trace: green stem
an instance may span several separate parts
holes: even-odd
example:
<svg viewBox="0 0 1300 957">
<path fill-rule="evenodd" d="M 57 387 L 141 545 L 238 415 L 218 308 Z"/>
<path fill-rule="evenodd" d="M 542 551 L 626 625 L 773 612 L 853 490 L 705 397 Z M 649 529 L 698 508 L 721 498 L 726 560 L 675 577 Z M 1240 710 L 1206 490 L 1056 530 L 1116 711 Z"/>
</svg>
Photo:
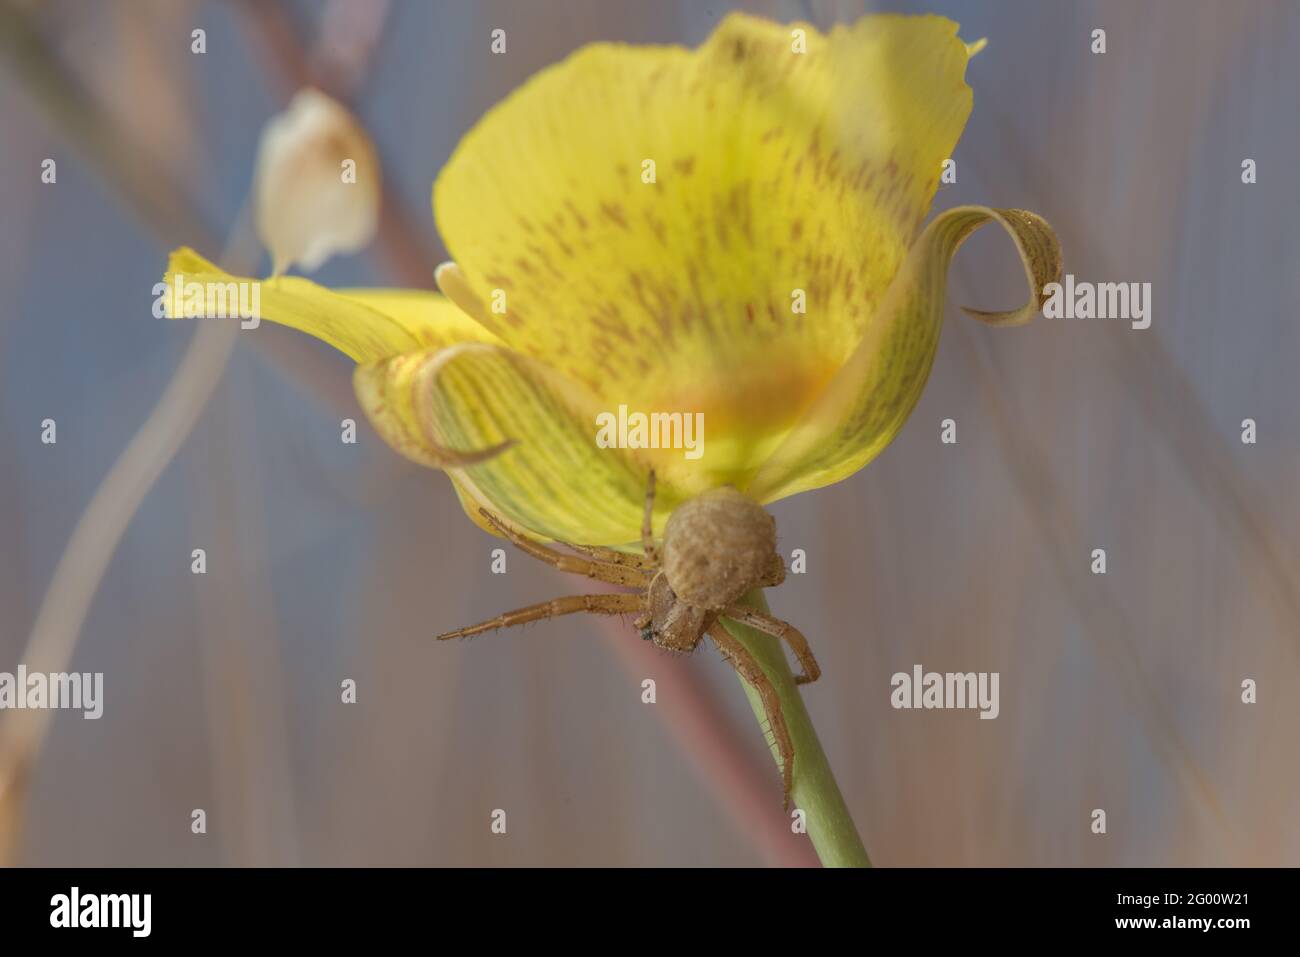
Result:
<svg viewBox="0 0 1300 957">
<path fill-rule="evenodd" d="M 805 813 L 808 834 L 823 865 L 827 867 L 867 867 L 871 864 L 796 685 L 783 648 L 778 640 L 734 621 L 723 619 L 723 626 L 750 651 L 777 690 L 795 753 L 792 801 L 794 807 Z M 741 683 L 760 726 L 766 728 L 767 718 L 759 695 L 742 679 Z M 742 602 L 765 612 L 769 610 L 762 590 L 754 589 Z M 780 766 L 781 758 L 775 742 L 769 742 L 776 762 Z"/>
</svg>

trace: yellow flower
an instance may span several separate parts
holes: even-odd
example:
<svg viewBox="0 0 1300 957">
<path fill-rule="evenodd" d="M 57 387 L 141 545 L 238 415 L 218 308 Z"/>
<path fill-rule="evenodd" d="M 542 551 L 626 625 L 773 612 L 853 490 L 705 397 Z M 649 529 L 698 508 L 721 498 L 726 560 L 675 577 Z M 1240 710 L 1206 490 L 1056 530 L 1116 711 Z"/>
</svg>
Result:
<svg viewBox="0 0 1300 957">
<path fill-rule="evenodd" d="M 963 77 L 974 48 L 958 39 L 956 24 L 939 17 L 870 16 L 822 35 L 807 24 L 783 25 L 738 14 L 729 16 L 699 49 L 594 44 L 538 74 L 489 112 L 464 138 L 433 186 L 435 221 L 455 261 L 436 273 L 443 296 L 417 291 L 329 291 L 299 277 L 279 277 L 261 283 L 261 316 L 321 338 L 356 360 L 355 391 L 374 428 L 403 456 L 448 471 L 471 518 L 482 504 L 533 536 L 613 546 L 637 541 L 648 469 L 659 476 L 657 526 L 679 502 L 728 482 L 764 503 L 841 480 L 861 468 L 894 438 L 920 395 L 938 345 L 948 262 L 964 237 L 990 220 L 1007 230 L 1024 262 L 1031 301 L 1017 312 L 975 315 L 994 324 L 1026 322 L 1039 308 L 1042 287 L 1061 271 L 1051 227 L 1030 213 L 973 206 L 947 210 L 921 229 L 942 172 L 969 115 L 973 96 Z M 621 408 L 646 413 L 703 413 L 706 440 L 698 459 L 675 449 L 600 448 L 598 416 Z M 192 250 L 174 252 L 168 270 L 198 282 L 231 280 Z"/>
</svg>

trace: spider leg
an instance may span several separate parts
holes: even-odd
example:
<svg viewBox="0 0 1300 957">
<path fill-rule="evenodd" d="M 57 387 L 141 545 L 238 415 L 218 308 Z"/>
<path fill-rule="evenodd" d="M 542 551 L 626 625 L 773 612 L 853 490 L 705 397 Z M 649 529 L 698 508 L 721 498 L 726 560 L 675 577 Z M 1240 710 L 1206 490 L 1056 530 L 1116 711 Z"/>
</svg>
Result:
<svg viewBox="0 0 1300 957">
<path fill-rule="evenodd" d="M 568 596 L 510 611 L 482 623 L 442 634 L 437 636 L 438 640 L 466 637 L 488 631 L 511 627 L 533 621 L 570 614 L 586 612 L 611 615 L 627 614 L 643 611 L 644 604 L 640 594 L 598 594 Z"/>
<path fill-rule="evenodd" d="M 563 543 L 568 547 L 599 561 L 609 564 L 630 567 L 646 571 L 655 571 L 655 565 L 648 559 L 640 555 L 622 552 L 599 546 Z"/>
<path fill-rule="evenodd" d="M 643 550 L 647 558 L 657 567 L 660 563 L 660 558 L 657 547 L 654 542 L 652 522 L 655 492 L 655 472 L 651 469 L 649 474 L 642 529 Z"/>
<path fill-rule="evenodd" d="M 486 509 L 480 509 L 480 514 L 497 530 L 506 537 L 518 548 L 535 558 L 563 571 L 614 584 L 643 588 L 649 584 L 649 577 L 635 567 L 587 560 L 550 549 L 520 534 L 507 526 L 498 518 Z"/>
<path fill-rule="evenodd" d="M 708 628 L 708 633 L 723 656 L 759 695 L 771 730 L 781 756 L 785 809 L 789 811 L 793 777 L 794 750 L 776 689 L 753 657 L 740 641 L 726 631 L 720 622 L 715 622 Z"/>
<path fill-rule="evenodd" d="M 779 554 L 774 553 L 768 569 L 763 577 L 756 583 L 758 587 L 768 588 L 780 586 L 785 581 L 786 571 L 784 561 Z"/>
<path fill-rule="evenodd" d="M 786 642 L 798 660 L 803 673 L 795 676 L 795 684 L 804 684 L 816 681 L 820 676 L 821 670 L 805 637 L 797 628 L 782 620 L 737 604 L 733 604 L 720 613 L 725 617 L 749 626 Z"/>
</svg>

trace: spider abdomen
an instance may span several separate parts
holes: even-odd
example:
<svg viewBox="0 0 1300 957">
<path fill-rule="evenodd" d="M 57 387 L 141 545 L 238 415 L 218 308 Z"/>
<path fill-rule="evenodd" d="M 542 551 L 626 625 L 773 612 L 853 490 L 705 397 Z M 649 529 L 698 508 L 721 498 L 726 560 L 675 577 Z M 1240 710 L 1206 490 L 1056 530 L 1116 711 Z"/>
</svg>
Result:
<svg viewBox="0 0 1300 957">
<path fill-rule="evenodd" d="M 722 610 L 770 575 L 776 554 L 775 521 L 758 503 L 731 487 L 722 487 L 702 494 L 680 505 L 666 523 L 663 539 L 663 572 L 677 597 L 691 606 L 712 611 Z"/>
</svg>

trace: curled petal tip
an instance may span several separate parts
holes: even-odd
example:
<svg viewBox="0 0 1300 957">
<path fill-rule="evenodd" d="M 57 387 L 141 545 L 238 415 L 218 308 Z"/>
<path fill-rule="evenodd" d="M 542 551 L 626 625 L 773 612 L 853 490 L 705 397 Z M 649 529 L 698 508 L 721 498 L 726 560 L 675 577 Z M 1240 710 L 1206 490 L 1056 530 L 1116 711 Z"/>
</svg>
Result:
<svg viewBox="0 0 1300 957">
<path fill-rule="evenodd" d="M 459 266 L 453 261 L 447 261 L 436 267 L 434 273 L 435 282 L 440 292 L 467 315 L 487 326 L 487 311 L 482 301 L 474 291 Z"/>
<path fill-rule="evenodd" d="M 496 457 L 518 444 L 518 440 L 511 438 L 491 446 L 475 450 L 457 450 L 448 448 L 429 442 L 430 447 L 436 457 L 440 459 L 437 467 L 446 468 L 450 467 L 459 468 L 480 464 Z"/>
</svg>

